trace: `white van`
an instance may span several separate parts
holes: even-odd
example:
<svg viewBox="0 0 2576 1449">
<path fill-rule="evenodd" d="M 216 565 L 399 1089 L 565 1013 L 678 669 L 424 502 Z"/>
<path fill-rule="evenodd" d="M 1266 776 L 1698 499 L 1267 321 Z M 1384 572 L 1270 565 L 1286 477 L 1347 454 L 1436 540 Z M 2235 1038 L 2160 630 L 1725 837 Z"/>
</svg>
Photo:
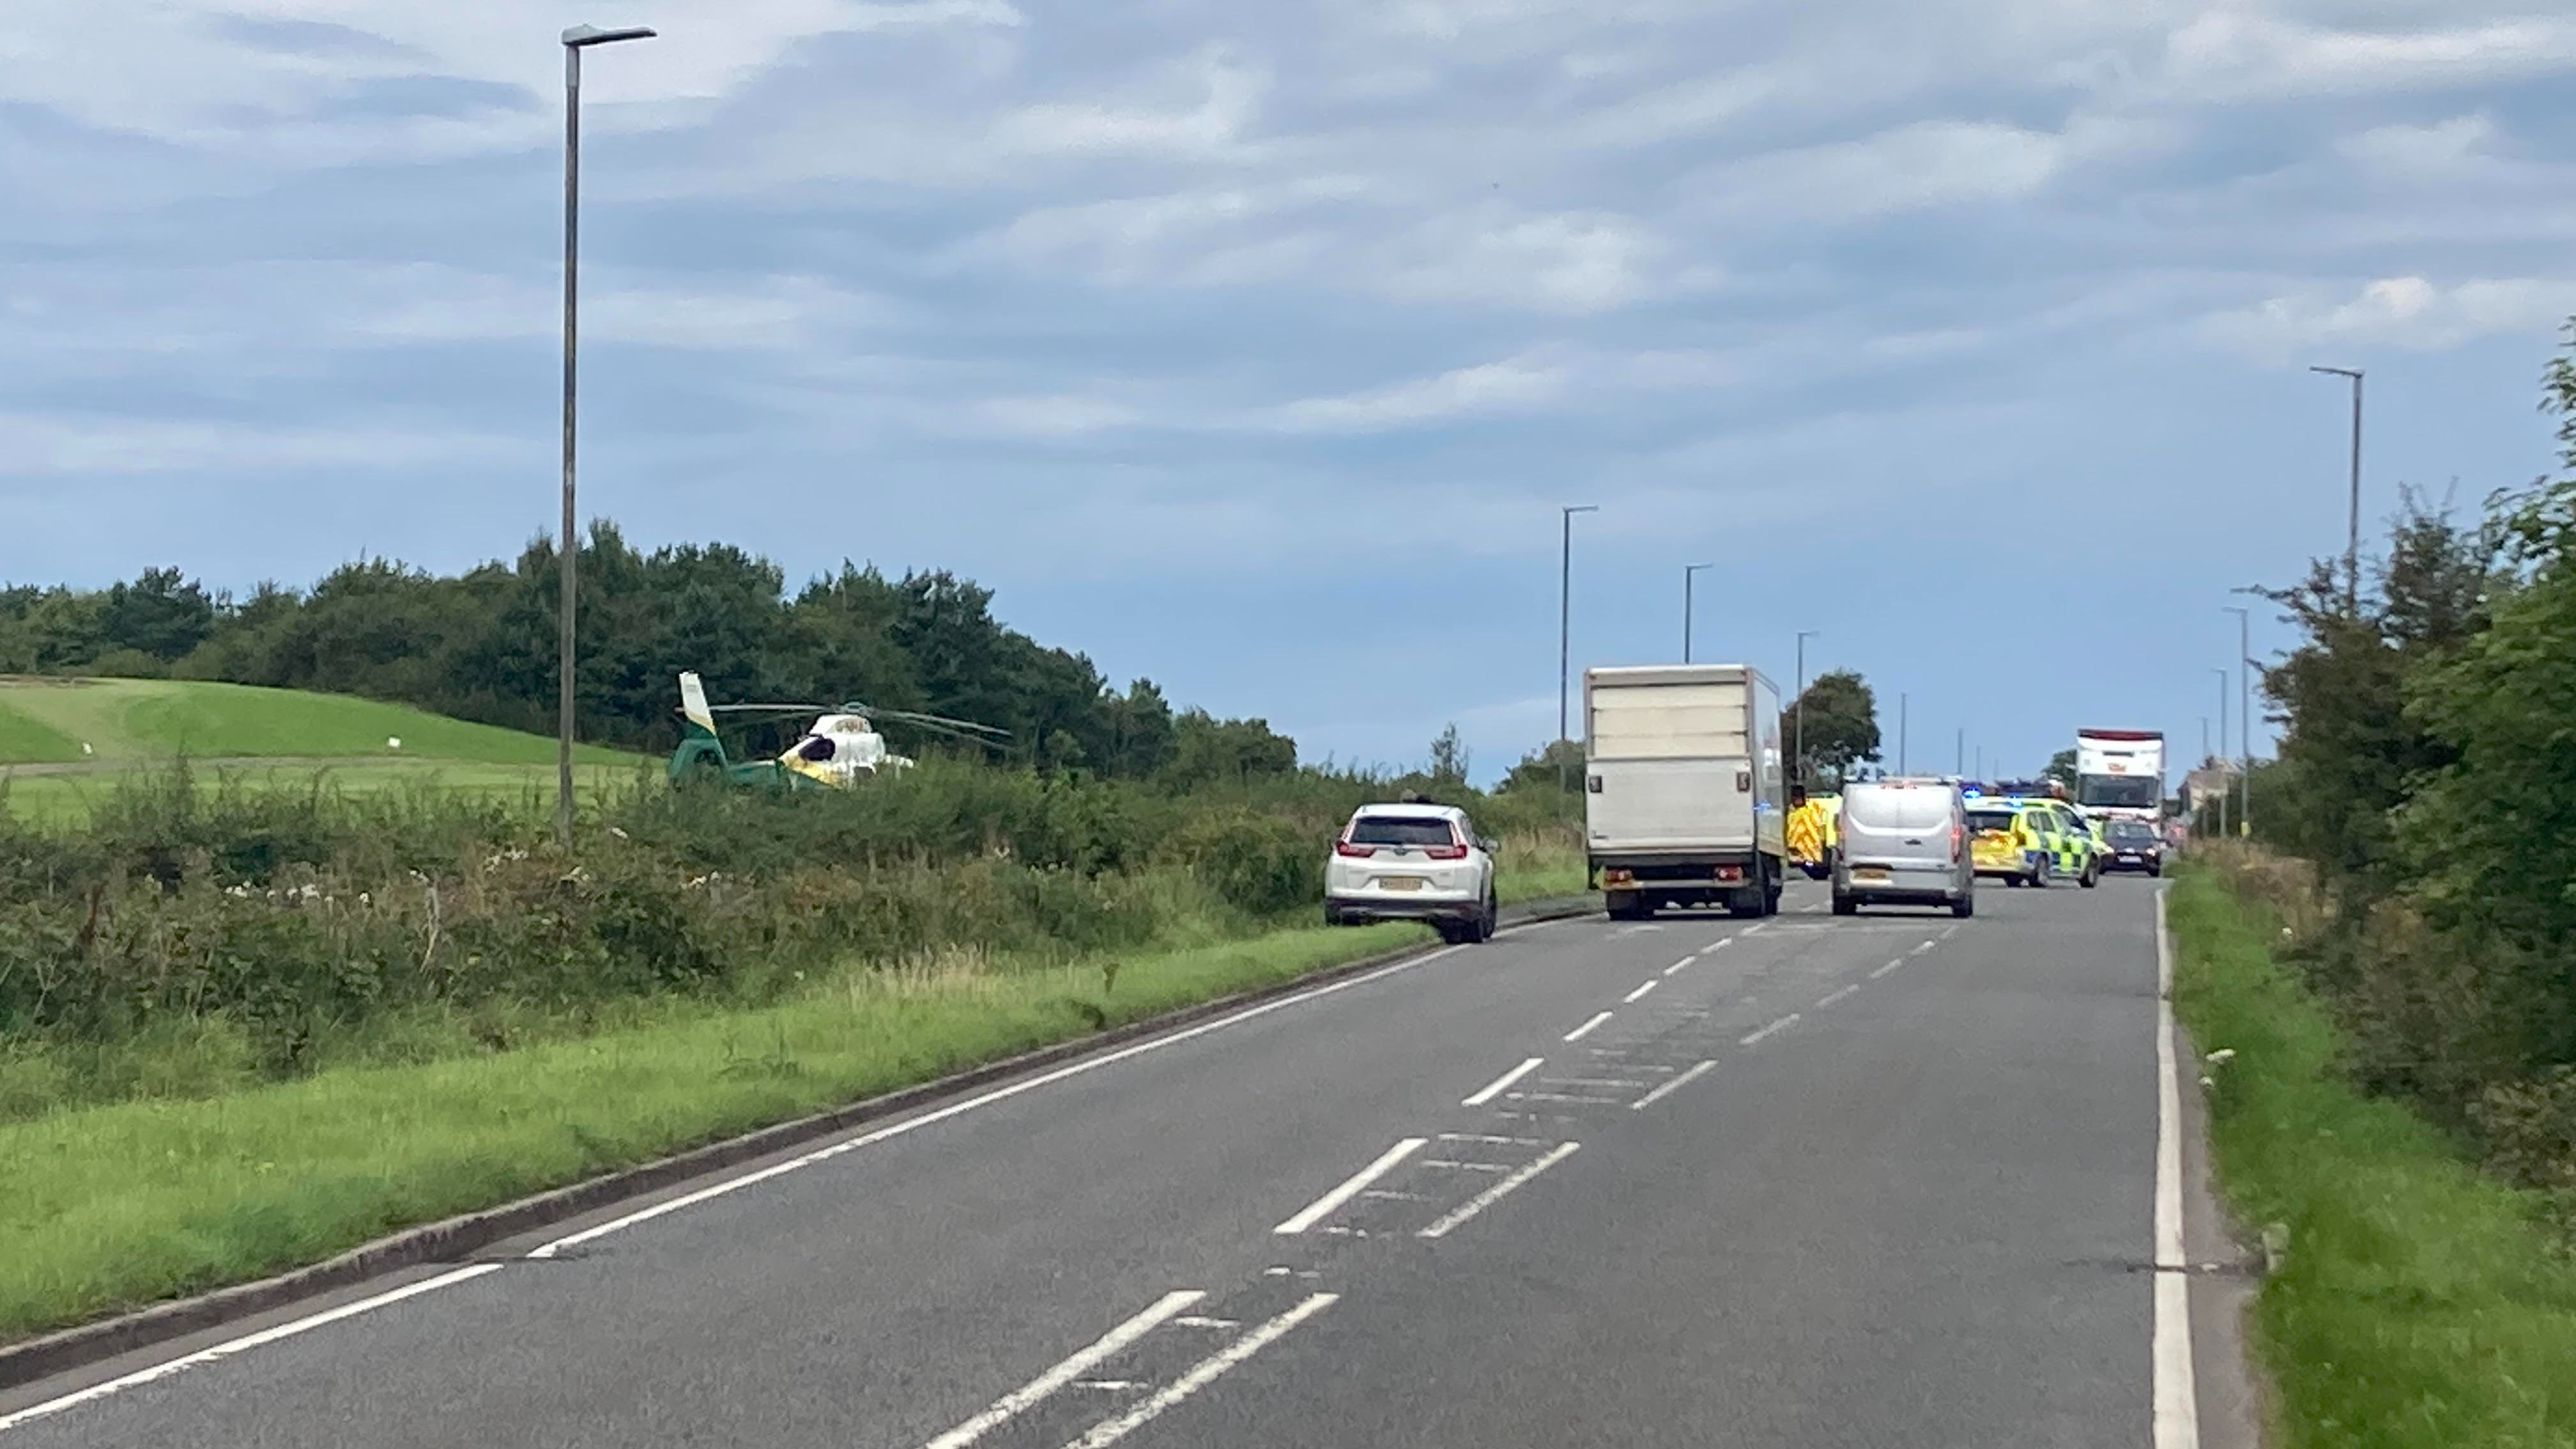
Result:
<svg viewBox="0 0 2576 1449">
<path fill-rule="evenodd" d="M 1939 778 L 1909 778 L 1847 784 L 1841 798 L 1841 847 L 1832 871 L 1832 908 L 1836 915 L 1853 915 L 1862 904 L 1895 903 L 1948 906 L 1955 917 L 1971 917 L 1975 901 L 1974 864 L 1968 841 L 1965 801 L 1957 781 Z"/>
</svg>

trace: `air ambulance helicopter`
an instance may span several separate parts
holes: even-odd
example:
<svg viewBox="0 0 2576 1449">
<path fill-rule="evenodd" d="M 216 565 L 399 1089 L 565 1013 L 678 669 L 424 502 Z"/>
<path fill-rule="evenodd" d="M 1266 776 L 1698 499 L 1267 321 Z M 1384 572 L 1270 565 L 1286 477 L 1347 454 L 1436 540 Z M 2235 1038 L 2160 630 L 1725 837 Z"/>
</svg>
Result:
<svg viewBox="0 0 2576 1449">
<path fill-rule="evenodd" d="M 687 723 L 684 738 L 669 760 L 668 774 L 673 784 L 706 781 L 772 787 L 849 789 L 869 779 L 911 768 L 915 761 L 892 752 L 871 721 L 881 719 L 992 747 L 1009 734 L 998 727 L 912 711 L 876 709 L 855 700 L 835 705 L 768 703 L 709 705 L 700 677 L 694 671 L 680 674 L 681 713 Z M 719 714 L 739 716 L 752 723 L 811 715 L 816 716 L 803 734 L 775 759 L 735 761 L 726 750 L 716 721 Z"/>
</svg>

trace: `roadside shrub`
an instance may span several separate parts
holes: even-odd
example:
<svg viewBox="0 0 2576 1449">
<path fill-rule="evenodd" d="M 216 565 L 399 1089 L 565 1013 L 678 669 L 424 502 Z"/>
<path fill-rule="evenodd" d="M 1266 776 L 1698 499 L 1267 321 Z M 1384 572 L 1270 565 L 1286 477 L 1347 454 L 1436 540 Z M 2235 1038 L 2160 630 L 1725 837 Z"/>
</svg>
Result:
<svg viewBox="0 0 2576 1449">
<path fill-rule="evenodd" d="M 1188 863 L 1218 896 L 1245 914 L 1264 918 L 1311 906 L 1320 900 L 1323 887 L 1323 854 L 1329 848 L 1322 835 L 1276 817 L 1237 812 L 1195 820 L 1172 839 L 1176 858 Z"/>
</svg>

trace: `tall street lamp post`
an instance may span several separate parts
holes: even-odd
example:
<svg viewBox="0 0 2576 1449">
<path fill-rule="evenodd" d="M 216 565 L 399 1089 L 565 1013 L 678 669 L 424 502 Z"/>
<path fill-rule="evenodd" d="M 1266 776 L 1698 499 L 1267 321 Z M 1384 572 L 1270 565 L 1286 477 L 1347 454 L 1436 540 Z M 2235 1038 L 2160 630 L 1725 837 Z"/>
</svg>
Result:
<svg viewBox="0 0 2576 1449">
<path fill-rule="evenodd" d="M 1820 635 L 1820 630 L 1803 630 L 1796 633 L 1796 693 L 1792 700 L 1796 713 L 1794 723 L 1793 750 L 1798 788 L 1803 792 L 1809 789 L 1810 783 L 1807 761 L 1803 749 L 1804 704 L 1803 697 L 1805 687 L 1804 650 L 1806 639 Z"/>
<path fill-rule="evenodd" d="M 2311 372 L 2345 377 L 2351 382 L 2350 489 L 2346 567 L 2347 579 L 2347 616 L 2357 616 L 2359 511 L 2360 507 L 2360 470 L 2363 406 L 2363 370 L 2323 366 L 2311 366 Z"/>
<path fill-rule="evenodd" d="M 1711 568 L 1712 564 L 1702 563 L 1687 565 L 1685 569 L 1685 599 L 1683 637 L 1683 662 L 1688 665 L 1692 660 L 1693 586 L 1696 573 Z"/>
<path fill-rule="evenodd" d="M 2213 667 L 2211 671 L 2218 677 L 2218 737 L 2219 747 L 2222 752 L 2226 749 L 2227 728 L 2227 695 L 2228 671 L 2223 668 Z M 2226 793 L 2222 785 L 2218 800 L 2219 834 L 2223 837 L 2227 831 L 2227 804 Z"/>
<path fill-rule="evenodd" d="M 1568 704 L 1570 669 L 1570 595 L 1571 521 L 1576 514 L 1598 512 L 1597 505 L 1561 506 L 1560 651 L 1560 701 L 1558 745 L 1560 790 L 1566 786 L 1566 771 L 1563 746 L 1568 742 Z"/>
<path fill-rule="evenodd" d="M 642 27 L 608 29 L 583 24 L 563 31 L 560 38 L 565 52 L 565 102 L 563 326 L 561 429 L 561 527 L 559 535 L 558 781 L 555 826 L 558 843 L 568 850 L 573 843 L 574 799 L 575 669 L 578 541 L 575 487 L 580 77 L 582 52 L 589 47 L 654 37 L 655 31 Z"/>
<path fill-rule="evenodd" d="M 2239 806 L 2236 826 L 2240 834 L 2250 834 L 2250 777 L 2251 755 L 2250 722 L 2250 610 L 2243 606 L 2223 606 L 2223 611 L 2235 614 L 2240 624 L 2238 728 L 2241 747 L 2240 756 Z"/>
</svg>

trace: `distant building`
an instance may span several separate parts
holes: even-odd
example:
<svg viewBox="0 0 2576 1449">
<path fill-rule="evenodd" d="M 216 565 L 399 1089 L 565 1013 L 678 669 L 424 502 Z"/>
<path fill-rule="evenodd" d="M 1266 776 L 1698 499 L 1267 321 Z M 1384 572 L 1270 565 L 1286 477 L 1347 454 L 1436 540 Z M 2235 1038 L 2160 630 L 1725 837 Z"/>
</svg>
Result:
<svg viewBox="0 0 2576 1449">
<path fill-rule="evenodd" d="M 2211 759 L 2184 774 L 2180 790 L 2180 798 L 2186 815 L 2195 813 L 2204 801 L 2234 790 L 2239 774 L 2231 760 Z"/>
</svg>

